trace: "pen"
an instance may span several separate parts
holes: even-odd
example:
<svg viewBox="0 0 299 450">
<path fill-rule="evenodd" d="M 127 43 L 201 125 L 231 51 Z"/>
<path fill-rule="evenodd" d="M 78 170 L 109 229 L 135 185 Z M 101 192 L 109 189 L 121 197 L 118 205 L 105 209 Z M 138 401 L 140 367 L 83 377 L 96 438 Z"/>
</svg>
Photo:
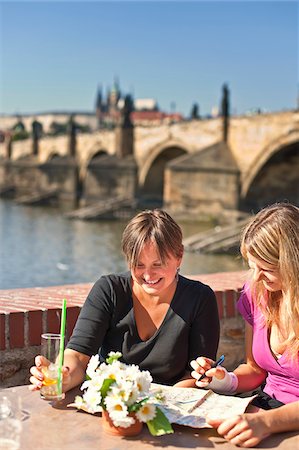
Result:
<svg viewBox="0 0 299 450">
<path fill-rule="evenodd" d="M 225 358 L 224 355 L 221 355 L 219 359 L 210 367 L 213 368 L 217 367 L 217 366 L 222 364 Z M 200 378 L 197 380 L 200 381 L 206 377 L 206 373 L 202 374 Z"/>
<path fill-rule="evenodd" d="M 205 401 L 213 392 L 212 390 L 208 390 L 206 394 L 200 399 L 196 402 L 194 406 L 193 406 L 186 412 L 191 413 L 195 410 L 195 409 L 202 405 Z"/>
</svg>

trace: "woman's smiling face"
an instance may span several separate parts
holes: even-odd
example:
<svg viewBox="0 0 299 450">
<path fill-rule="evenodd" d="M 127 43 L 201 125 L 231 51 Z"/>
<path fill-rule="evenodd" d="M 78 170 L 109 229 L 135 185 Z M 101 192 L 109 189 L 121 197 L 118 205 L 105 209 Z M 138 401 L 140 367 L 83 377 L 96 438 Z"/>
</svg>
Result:
<svg viewBox="0 0 299 450">
<path fill-rule="evenodd" d="M 261 281 L 266 289 L 271 292 L 276 292 L 282 290 L 282 282 L 280 274 L 278 268 L 260 259 L 255 257 L 248 252 L 247 254 L 248 264 L 250 268 L 253 272 L 253 278 L 255 282 Z"/>
<path fill-rule="evenodd" d="M 164 263 L 162 262 L 154 242 L 146 242 L 141 250 L 136 267 L 130 267 L 133 280 L 136 283 L 149 295 L 159 295 L 174 283 L 176 277 L 177 269 L 180 265 L 181 259 L 171 255 L 166 259 Z"/>
</svg>

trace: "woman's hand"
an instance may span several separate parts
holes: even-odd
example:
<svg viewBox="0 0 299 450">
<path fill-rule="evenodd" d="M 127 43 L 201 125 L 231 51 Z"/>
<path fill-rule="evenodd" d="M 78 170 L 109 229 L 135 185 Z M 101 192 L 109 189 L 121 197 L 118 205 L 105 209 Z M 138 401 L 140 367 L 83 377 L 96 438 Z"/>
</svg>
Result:
<svg viewBox="0 0 299 450">
<path fill-rule="evenodd" d="M 191 376 L 196 380 L 196 385 L 201 388 L 207 387 L 211 381 L 212 377 L 216 377 L 218 380 L 222 380 L 225 376 L 226 370 L 220 366 L 213 368 L 212 369 L 212 365 L 216 362 L 211 359 L 204 357 L 199 357 L 189 363 L 194 370 L 191 372 Z M 199 381 L 199 378 L 204 374 L 207 376 L 203 380 Z"/>
<path fill-rule="evenodd" d="M 232 372 L 228 372 L 225 368 L 220 366 L 212 367 L 214 361 L 208 358 L 203 357 L 199 357 L 195 360 L 191 361 L 190 365 L 195 370 L 191 372 L 191 376 L 196 379 L 195 383 L 198 387 L 203 388 L 207 388 L 211 389 L 216 392 L 221 393 L 228 394 L 232 394 L 236 392 L 238 385 L 238 379 L 236 375 Z M 200 379 L 202 375 L 206 376 L 201 380 Z"/>
<path fill-rule="evenodd" d="M 31 376 L 29 380 L 31 384 L 29 387 L 30 391 L 40 390 L 43 385 L 44 375 L 42 371 L 42 367 L 48 367 L 50 363 L 46 358 L 40 355 L 39 355 L 35 357 L 35 366 L 32 366 L 30 369 Z M 64 391 L 68 389 L 63 388 L 68 385 L 69 373 L 69 368 L 65 366 L 62 367 L 63 390 Z"/>
<path fill-rule="evenodd" d="M 207 421 L 210 425 L 217 429 L 217 432 L 227 440 L 233 444 L 243 447 L 254 447 L 271 433 L 267 424 L 265 412 L 261 411 L 256 413 L 247 413 L 229 418 L 225 420 L 211 419 L 208 418 Z"/>
</svg>

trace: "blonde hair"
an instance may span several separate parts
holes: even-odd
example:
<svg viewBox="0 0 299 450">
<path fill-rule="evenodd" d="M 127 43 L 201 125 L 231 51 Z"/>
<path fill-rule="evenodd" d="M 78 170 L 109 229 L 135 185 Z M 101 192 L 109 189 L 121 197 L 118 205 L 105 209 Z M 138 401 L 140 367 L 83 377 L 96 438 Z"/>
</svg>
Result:
<svg viewBox="0 0 299 450">
<path fill-rule="evenodd" d="M 130 267 L 136 267 L 140 253 L 145 243 L 152 242 L 156 245 L 158 253 L 163 264 L 170 254 L 179 259 L 183 256 L 182 232 L 180 227 L 166 211 L 158 209 L 153 210 L 146 210 L 136 215 L 128 224 L 123 232 L 122 241 L 122 250 Z"/>
<path fill-rule="evenodd" d="M 288 336 L 285 340 L 288 355 L 292 358 L 297 359 L 299 348 L 299 208 L 294 205 L 286 203 L 276 203 L 260 211 L 244 229 L 241 239 L 241 254 L 247 262 L 248 252 L 253 256 L 273 266 L 278 270 L 281 279 L 283 302 L 278 301 L 275 293 L 267 292 L 262 282 L 255 282 L 251 280 L 250 284 L 253 297 L 262 311 L 268 328 L 275 324 L 279 330 L 284 329 Z"/>
</svg>

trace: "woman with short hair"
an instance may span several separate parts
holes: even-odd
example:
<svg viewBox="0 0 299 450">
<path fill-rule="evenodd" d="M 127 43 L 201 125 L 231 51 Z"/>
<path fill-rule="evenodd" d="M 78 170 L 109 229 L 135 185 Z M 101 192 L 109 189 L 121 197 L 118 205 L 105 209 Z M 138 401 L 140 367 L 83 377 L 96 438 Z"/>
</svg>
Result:
<svg viewBox="0 0 299 450">
<path fill-rule="evenodd" d="M 195 381 L 191 376 L 189 366 L 190 361 L 202 352 L 215 359 L 219 340 L 219 320 L 215 295 L 211 288 L 198 281 L 190 280 L 179 274 L 179 270 L 183 255 L 182 233 L 180 227 L 167 212 L 157 209 L 144 211 L 136 215 L 128 224 L 123 233 L 122 248 L 128 263 L 129 271 L 121 274 L 104 275 L 93 286 L 83 306 L 64 355 L 63 380 L 63 392 L 83 382 L 87 365 L 91 356 L 99 352 L 101 361 L 105 359 L 110 351 L 118 351 L 122 353 L 122 362 L 139 365 L 141 370 L 149 370 L 155 382 L 166 384 L 177 384 L 181 386 L 194 386 Z M 42 366 L 45 362 L 40 355 L 35 358 L 35 366 L 31 368 L 31 390 L 41 389 L 43 381 Z"/>
</svg>

